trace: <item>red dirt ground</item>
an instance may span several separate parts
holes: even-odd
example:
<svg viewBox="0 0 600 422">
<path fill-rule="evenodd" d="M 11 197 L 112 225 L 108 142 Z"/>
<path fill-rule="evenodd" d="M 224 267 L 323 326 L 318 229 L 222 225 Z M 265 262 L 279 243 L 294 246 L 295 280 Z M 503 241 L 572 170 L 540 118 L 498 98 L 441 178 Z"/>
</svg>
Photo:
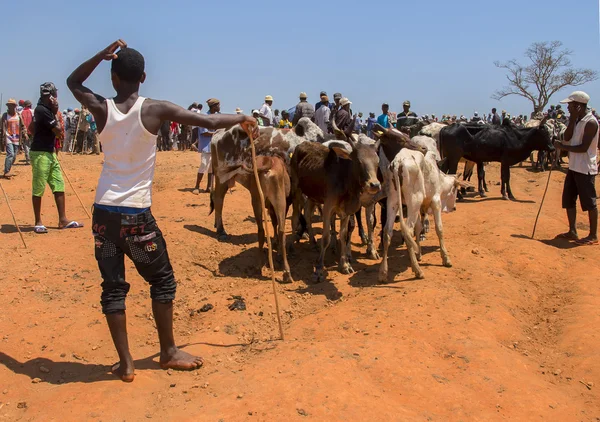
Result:
<svg viewBox="0 0 600 422">
<path fill-rule="evenodd" d="M 446 242 L 455 267 L 443 268 L 433 229 L 425 243 L 424 280 L 413 280 L 405 248 L 394 244 L 390 259 L 390 282 L 377 283 L 378 263 L 365 258 L 365 247 L 355 244 L 355 275 L 339 275 L 334 257 L 329 256 L 329 281 L 316 285 L 311 283 L 312 265 L 318 255 L 304 242 L 290 262 L 296 283 L 278 286 L 287 340 L 279 342 L 271 285 L 266 268 L 259 279 L 250 270 L 257 260 L 256 231 L 248 194 L 240 185 L 226 200 L 224 222 L 232 238 L 223 244 L 215 239 L 208 194 L 192 195 L 198 156 L 193 153 L 159 153 L 154 191 L 154 213 L 166 238 L 179 285 L 175 320 L 176 340 L 188 351 L 205 357 L 205 367 L 195 372 L 164 372 L 156 364 L 158 347 L 147 286 L 128 262 L 128 280 L 133 284 L 128 300 L 130 346 L 137 366 L 135 383 L 125 384 L 113 378 L 108 369 L 117 359 L 99 304 L 101 278 L 94 259 L 90 222 L 71 189 L 67 187 L 68 216 L 86 224 L 85 229 L 57 231 L 56 209 L 48 190 L 43 203 L 44 220 L 51 229 L 48 235 L 33 234 L 30 198 L 30 168 L 18 164 L 15 179 L 2 181 L 29 247 L 24 250 L 3 197 L 0 201 L 2 255 L 0 309 L 0 420 L 89 420 L 100 421 L 175 420 L 240 421 L 309 420 L 438 421 L 521 420 L 600 421 L 600 360 L 599 355 L 600 297 L 598 247 L 578 247 L 553 237 L 566 229 L 566 218 L 559 206 L 564 173 L 554 171 L 535 240 L 529 238 L 548 174 L 533 173 L 528 166 L 512 168 L 513 191 L 520 202 L 500 201 L 499 166 L 491 165 L 488 171 L 490 193 L 487 199 L 470 197 L 453 213 L 444 216 Z M 64 167 L 87 208 L 92 204 L 102 157 L 62 156 Z M 243 295 L 249 308 L 244 312 L 227 310 L 231 295 Z M 207 313 L 192 313 L 208 302 L 215 308 Z M 578 216 L 582 233 L 587 230 L 587 217 Z"/>
</svg>

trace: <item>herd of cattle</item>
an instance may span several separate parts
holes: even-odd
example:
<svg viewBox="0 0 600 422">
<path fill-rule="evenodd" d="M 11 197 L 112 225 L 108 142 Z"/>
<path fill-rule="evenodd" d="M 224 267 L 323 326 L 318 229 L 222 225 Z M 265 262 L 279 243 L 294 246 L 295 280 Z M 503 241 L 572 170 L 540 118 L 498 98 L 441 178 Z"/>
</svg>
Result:
<svg viewBox="0 0 600 422">
<path fill-rule="evenodd" d="M 554 152 L 552 141 L 556 133 L 553 123 L 546 119 L 532 123 L 529 128 L 518 128 L 511 125 L 491 126 L 432 123 L 420 128 L 418 135 L 412 137 L 394 128 L 376 127 L 374 140 L 362 134 L 348 136 L 334 127 L 335 134 L 326 134 L 307 118 L 303 118 L 293 130 L 261 128 L 259 137 L 255 141 L 259 177 L 266 204 L 261 203 L 254 176 L 248 135 L 238 126 L 214 135 L 211 145 L 213 172 L 215 176 L 215 187 L 211 194 L 211 213 L 215 211 L 215 226 L 219 240 L 227 236 L 223 224 L 223 205 L 228 188 L 234 179 L 250 191 L 258 230 L 259 252 L 261 267 L 263 262 L 265 235 L 262 218 L 262 207 L 267 206 L 276 235 L 274 243 L 282 258 L 284 283 L 293 281 L 287 257 L 288 249 L 292 252 L 294 244 L 304 237 L 315 243 L 311 224 L 313 209 L 320 207 L 323 225 L 319 257 L 316 264 L 314 277 L 317 282 L 325 280 L 324 258 L 335 227 L 334 221 L 336 216 L 340 219 L 339 240 L 340 248 L 339 271 L 345 274 L 352 273 L 350 239 L 354 226 L 354 215 L 358 216 L 359 230 L 370 259 L 380 259 L 373 241 L 375 223 L 375 203 L 381 204 L 382 246 L 383 254 L 379 275 L 380 282 L 388 278 L 387 255 L 395 221 L 399 218 L 403 237 L 406 243 L 413 272 L 418 279 L 424 277 L 419 262 L 421 255 L 420 241 L 428 227 L 427 214 L 432 213 L 444 266 L 452 265 L 444 244 L 441 211 L 454 211 L 456 198 L 467 184 L 456 173 L 461 157 L 477 165 L 479 194 L 485 195 L 484 162 L 501 162 L 502 194 L 505 199 L 512 198 L 509 167 L 527 159 L 535 151 Z M 293 242 L 286 244 L 285 223 L 290 205 L 292 209 Z M 360 210 L 366 207 L 367 235 L 362 228 Z"/>
</svg>

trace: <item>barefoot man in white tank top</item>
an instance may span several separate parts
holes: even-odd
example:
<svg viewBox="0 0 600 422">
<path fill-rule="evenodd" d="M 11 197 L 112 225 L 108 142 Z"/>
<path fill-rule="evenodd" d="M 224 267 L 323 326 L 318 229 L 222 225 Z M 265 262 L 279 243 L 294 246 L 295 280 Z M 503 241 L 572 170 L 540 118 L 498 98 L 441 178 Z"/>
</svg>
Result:
<svg viewBox="0 0 600 422">
<path fill-rule="evenodd" d="M 163 236 L 150 212 L 156 153 L 156 136 L 162 121 L 171 121 L 190 126 L 197 126 L 211 129 L 226 128 L 239 124 L 246 130 L 257 130 L 256 119 L 247 116 L 218 114 L 208 115 L 194 113 L 169 102 L 149 99 L 139 96 L 139 88 L 146 78 L 143 55 L 128 47 L 124 41 L 118 40 L 79 66 L 68 78 L 67 85 L 77 100 L 89 109 L 95 119 L 105 159 L 97 190 L 92 223 L 95 243 L 95 254 L 103 280 L 101 303 L 120 361 L 112 367 L 113 373 L 123 381 L 130 382 L 134 380 L 134 362 L 129 350 L 125 309 L 125 299 L 130 287 L 125 278 L 124 255 L 128 256 L 134 263 L 138 272 L 150 285 L 153 312 L 160 344 L 160 365 L 163 369 L 192 370 L 202 366 L 204 360 L 178 349 L 175 344 L 173 332 L 173 300 L 175 296 L 176 284 Z M 103 60 L 111 61 L 111 80 L 117 95 L 111 99 L 106 99 L 82 85 Z"/>
</svg>

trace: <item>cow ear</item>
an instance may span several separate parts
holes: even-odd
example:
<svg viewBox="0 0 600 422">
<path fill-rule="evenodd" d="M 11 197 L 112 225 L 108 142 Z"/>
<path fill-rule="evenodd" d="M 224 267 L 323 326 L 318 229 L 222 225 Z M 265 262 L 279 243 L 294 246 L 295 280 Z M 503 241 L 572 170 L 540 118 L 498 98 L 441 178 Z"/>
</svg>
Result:
<svg viewBox="0 0 600 422">
<path fill-rule="evenodd" d="M 334 151 L 338 157 L 342 158 L 343 159 L 351 160 L 351 156 L 349 152 L 346 148 L 336 146 L 332 146 L 330 149 Z"/>
</svg>

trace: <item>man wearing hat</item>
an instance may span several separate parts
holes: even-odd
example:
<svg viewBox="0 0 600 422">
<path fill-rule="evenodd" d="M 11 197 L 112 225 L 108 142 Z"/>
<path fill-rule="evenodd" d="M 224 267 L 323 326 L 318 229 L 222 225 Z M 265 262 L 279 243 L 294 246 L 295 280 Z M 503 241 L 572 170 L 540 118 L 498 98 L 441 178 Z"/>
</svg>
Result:
<svg viewBox="0 0 600 422">
<path fill-rule="evenodd" d="M 215 131 L 205 128 L 199 127 L 198 132 L 198 141 L 197 145 L 200 156 L 200 165 L 198 169 L 196 184 L 193 193 L 198 194 L 200 193 L 200 184 L 205 173 L 208 173 L 207 189 L 203 192 L 209 193 L 213 184 L 212 164 L 210 144 Z M 220 101 L 215 98 L 210 98 L 207 102 L 209 109 L 206 114 L 220 114 Z"/>
<path fill-rule="evenodd" d="M 324 105 L 328 107 L 331 110 L 333 108 L 333 104 L 329 102 L 329 100 L 326 92 L 325 91 L 321 91 L 319 95 L 320 101 L 315 104 L 315 114 L 319 109 L 320 107 Z M 324 97 L 328 99 L 324 100 Z"/>
<path fill-rule="evenodd" d="M 411 104 L 408 100 L 403 103 L 403 112 L 399 113 L 397 117 L 397 128 L 403 127 L 407 127 L 415 125 L 418 121 L 418 117 L 417 114 L 410 110 Z"/>
<path fill-rule="evenodd" d="M 295 111 L 293 119 L 293 126 L 296 126 L 298 122 L 301 118 L 306 117 L 312 120 L 314 116 L 315 111 L 313 106 L 307 102 L 307 95 L 305 92 L 301 92 L 299 96 L 300 101 L 297 105 Z"/>
<path fill-rule="evenodd" d="M 84 226 L 75 221 L 70 221 L 66 216 L 65 186 L 61 170 L 55 151 L 56 139 L 64 139 L 64 134 L 56 115 L 58 110 L 57 91 L 55 85 L 49 81 L 40 86 L 40 98 L 34 112 L 34 133 L 30 151 L 32 171 L 32 200 L 35 218 L 34 232 L 40 234 L 49 232 L 42 222 L 41 213 L 41 204 L 46 184 L 48 184 L 53 192 L 59 216 L 58 228 L 63 229 L 79 228 Z"/>
<path fill-rule="evenodd" d="M 6 147 L 6 155 L 4 171 L 4 177 L 9 178 L 13 176 L 11 169 L 18 153 L 21 137 L 26 138 L 28 137 L 27 132 L 20 115 L 17 111 L 17 100 L 10 98 L 6 104 L 8 110 L 2 115 L 1 122 L 1 135 Z"/>
<path fill-rule="evenodd" d="M 273 98 L 270 94 L 265 97 L 265 102 L 262 106 L 259 111 L 259 113 L 263 121 L 263 126 L 271 126 L 273 119 L 273 114 L 272 110 Z"/>
<path fill-rule="evenodd" d="M 597 233 L 598 213 L 596 201 L 595 178 L 598 172 L 597 156 L 599 134 L 597 121 L 587 108 L 590 98 L 588 94 L 582 91 L 575 91 L 566 99 L 560 102 L 568 105 L 569 116 L 569 123 L 564 136 L 565 143 L 554 141 L 555 148 L 569 151 L 569 169 L 565 179 L 562 200 L 562 207 L 567 210 L 567 214 L 569 225 L 569 231 L 556 237 L 575 241 L 579 245 L 598 245 Z M 588 213 L 589 218 L 590 232 L 587 237 L 579 239 L 576 224 L 576 203 L 578 196 L 582 210 Z"/>
<path fill-rule="evenodd" d="M 350 113 L 350 105 L 353 103 L 347 98 L 345 97 L 340 100 L 340 107 L 341 107 L 334 117 L 336 125 L 346 136 L 350 136 L 354 130 L 354 126 L 352 118 Z"/>
<path fill-rule="evenodd" d="M 235 113 L 238 114 L 243 114 L 243 110 L 241 108 L 237 107 L 235 110 Z"/>
<path fill-rule="evenodd" d="M 329 100 L 326 94 L 320 98 L 322 101 L 318 104 L 325 105 L 316 109 L 314 116 L 314 120 L 317 125 L 324 133 L 328 133 L 328 128 L 330 123 L 331 111 L 329 107 Z"/>
</svg>

